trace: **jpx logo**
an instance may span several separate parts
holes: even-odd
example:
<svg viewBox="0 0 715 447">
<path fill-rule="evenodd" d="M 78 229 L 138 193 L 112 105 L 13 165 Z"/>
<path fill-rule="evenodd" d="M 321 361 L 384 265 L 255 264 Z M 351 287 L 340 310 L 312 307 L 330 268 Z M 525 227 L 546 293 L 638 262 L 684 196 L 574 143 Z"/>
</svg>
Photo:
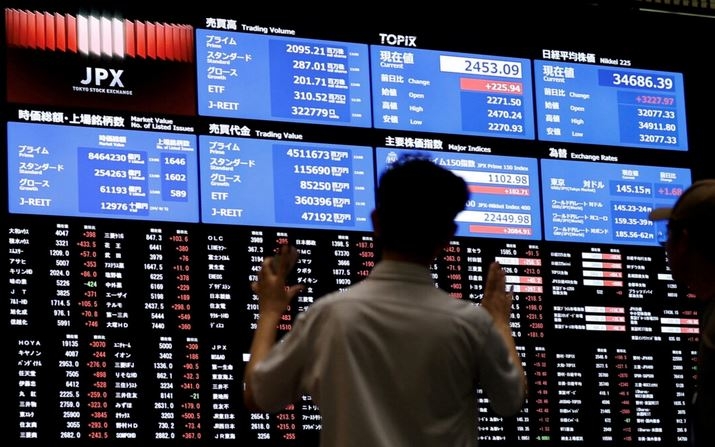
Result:
<svg viewBox="0 0 715 447">
<path fill-rule="evenodd" d="M 410 47 L 416 47 L 416 36 L 403 35 L 393 34 L 379 33 L 381 44 Z"/>
<path fill-rule="evenodd" d="M 86 77 L 81 82 L 81 84 L 86 85 L 92 84 L 96 86 L 101 86 L 109 79 L 111 74 L 111 79 L 108 86 L 111 87 L 116 87 L 123 88 L 124 86 L 120 78 L 122 75 L 124 70 L 107 69 L 96 67 L 86 67 Z"/>
</svg>

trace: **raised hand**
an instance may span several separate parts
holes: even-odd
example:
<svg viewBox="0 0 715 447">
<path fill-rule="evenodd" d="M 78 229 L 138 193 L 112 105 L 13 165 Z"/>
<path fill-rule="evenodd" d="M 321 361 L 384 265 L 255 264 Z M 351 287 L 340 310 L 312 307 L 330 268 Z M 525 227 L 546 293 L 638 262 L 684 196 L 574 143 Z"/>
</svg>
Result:
<svg viewBox="0 0 715 447">
<path fill-rule="evenodd" d="M 274 312 L 283 313 L 294 297 L 303 289 L 303 285 L 296 285 L 286 286 L 286 280 L 287 276 L 294 267 L 298 259 L 298 251 L 294 246 L 286 245 L 282 245 L 275 256 L 265 257 L 261 269 L 258 274 L 258 281 L 252 283 L 252 290 L 259 296 L 259 313 Z"/>
</svg>

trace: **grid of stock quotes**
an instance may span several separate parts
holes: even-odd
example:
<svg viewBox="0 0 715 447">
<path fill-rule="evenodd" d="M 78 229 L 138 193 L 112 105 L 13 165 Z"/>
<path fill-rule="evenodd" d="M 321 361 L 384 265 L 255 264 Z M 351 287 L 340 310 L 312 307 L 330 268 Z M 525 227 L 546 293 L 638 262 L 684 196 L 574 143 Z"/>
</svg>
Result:
<svg viewBox="0 0 715 447">
<path fill-rule="evenodd" d="M 515 293 L 511 325 L 529 380 L 529 395 L 519 415 L 507 419 L 492 413 L 480 389 L 475 391 L 480 408 L 479 435 L 481 445 L 628 445 L 687 446 L 689 436 L 687 400 L 695 378 L 698 323 L 694 299 L 673 283 L 661 244 L 665 232 L 646 218 L 652 208 L 672 204 L 693 179 L 683 156 L 689 150 L 683 74 L 597 52 L 538 48 L 510 53 L 443 44 L 420 47 L 420 37 L 357 29 L 327 37 L 263 19 L 238 19 L 235 14 L 189 17 L 181 21 L 87 10 L 4 8 L 6 94 L 5 221 L 8 252 L 6 288 L 9 374 L 6 437 L 17 447 L 52 444 L 111 446 L 123 440 L 197 446 L 233 441 L 245 446 L 316 446 L 321 427 L 320 409 L 308 396 L 274 414 L 247 411 L 241 401 L 243 369 L 258 315 L 258 300 L 250 289 L 264 258 L 285 242 L 297 245 L 300 255 L 294 279 L 306 286 L 279 324 L 281 334 L 290 330 L 295 317 L 327 292 L 343 289 L 365 278 L 378 260 L 369 220 L 378 176 L 401 152 L 421 152 L 466 179 L 472 193 L 453 240 L 432 266 L 434 281 L 454 298 L 479 303 L 489 262 L 499 260 Z"/>
</svg>

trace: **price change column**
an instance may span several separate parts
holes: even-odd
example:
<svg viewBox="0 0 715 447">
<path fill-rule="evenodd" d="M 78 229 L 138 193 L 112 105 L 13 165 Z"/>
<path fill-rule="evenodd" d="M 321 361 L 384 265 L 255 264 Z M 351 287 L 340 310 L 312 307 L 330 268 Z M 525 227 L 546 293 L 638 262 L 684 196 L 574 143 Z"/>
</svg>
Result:
<svg viewBox="0 0 715 447">
<path fill-rule="evenodd" d="M 514 295 L 510 325 L 517 344 L 517 348 L 527 371 L 532 375 L 530 382 L 538 381 L 537 385 L 531 388 L 531 398 L 515 418 L 502 418 L 491 411 L 487 397 L 481 389 L 476 392 L 481 411 L 479 436 L 482 441 L 524 441 L 532 439 L 549 440 L 551 428 L 550 413 L 548 365 L 544 344 L 543 288 L 541 250 L 537 244 L 522 242 L 503 242 L 497 239 L 473 238 L 459 238 L 450 242 L 431 267 L 436 285 L 449 293 L 453 298 L 469 300 L 477 304 L 481 302 L 486 277 L 485 272 L 492 260 L 499 262 L 506 273 L 507 287 L 513 289 Z"/>
<path fill-rule="evenodd" d="M 210 323 L 215 329 L 216 341 L 212 347 L 223 350 L 220 340 L 233 342 L 227 352 L 220 355 L 212 354 L 212 358 L 228 356 L 232 361 L 232 380 L 228 381 L 226 367 L 220 368 L 221 374 L 214 374 L 214 378 L 225 377 L 221 380 L 223 392 L 214 396 L 221 396 L 221 402 L 214 402 L 226 411 L 230 408 L 237 412 L 236 430 L 221 430 L 220 438 L 236 437 L 244 442 L 257 441 L 271 445 L 298 439 L 299 417 L 293 404 L 276 413 L 260 412 L 250 412 L 242 408 L 242 384 L 244 367 L 249 358 L 250 343 L 259 317 L 258 297 L 251 291 L 251 283 L 257 280 L 265 257 L 274 255 L 279 246 L 293 242 L 282 229 L 238 226 L 223 231 L 218 227 L 209 233 L 207 244 L 209 260 L 209 283 L 211 307 L 218 310 L 212 311 Z M 294 318 L 293 304 L 282 317 L 278 327 L 278 339 L 291 330 Z M 305 256 L 303 252 L 299 264 L 304 263 Z M 225 314 L 230 320 L 219 318 Z M 295 275 L 288 281 L 296 281 Z"/>
<path fill-rule="evenodd" d="M 196 262 L 193 258 L 194 245 L 193 236 L 188 229 L 178 228 L 166 234 L 167 262 L 167 297 L 169 306 L 168 314 L 170 329 L 175 335 L 172 342 L 173 353 L 170 362 L 177 367 L 177 375 L 172 394 L 177 403 L 176 423 L 177 437 L 183 440 L 200 440 L 210 428 L 204 425 L 204 421 L 210 412 L 209 408 L 203 408 L 203 402 L 207 401 L 209 390 L 202 391 L 202 375 L 207 373 L 205 364 L 207 360 L 200 357 L 205 350 L 198 337 L 200 331 L 195 320 L 194 309 L 200 298 L 192 287 L 191 265 Z"/>
<path fill-rule="evenodd" d="M 513 241 L 496 246 L 494 260 L 500 263 L 506 274 L 507 287 L 513 291 L 512 314 L 511 327 L 524 364 L 531 384 L 529 396 L 522 411 L 516 418 L 510 432 L 515 432 L 517 441 L 536 440 L 545 441 L 550 439 L 551 423 L 550 406 L 552 397 L 549 391 L 549 365 L 545 350 L 545 334 L 544 271 L 539 244 Z"/>
</svg>

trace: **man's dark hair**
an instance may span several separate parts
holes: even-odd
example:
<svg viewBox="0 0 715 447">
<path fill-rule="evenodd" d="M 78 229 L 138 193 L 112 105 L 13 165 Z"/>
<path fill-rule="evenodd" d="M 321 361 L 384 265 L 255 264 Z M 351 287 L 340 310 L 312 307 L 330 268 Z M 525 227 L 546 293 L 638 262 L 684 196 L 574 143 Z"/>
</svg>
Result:
<svg viewBox="0 0 715 447">
<path fill-rule="evenodd" d="M 420 256 L 430 256 L 452 236 L 455 216 L 464 209 L 469 196 L 469 192 L 466 181 L 449 170 L 438 165 L 427 156 L 419 153 L 405 153 L 383 171 L 378 182 L 376 201 L 376 210 L 380 227 L 379 242 L 383 248 Z"/>
</svg>

